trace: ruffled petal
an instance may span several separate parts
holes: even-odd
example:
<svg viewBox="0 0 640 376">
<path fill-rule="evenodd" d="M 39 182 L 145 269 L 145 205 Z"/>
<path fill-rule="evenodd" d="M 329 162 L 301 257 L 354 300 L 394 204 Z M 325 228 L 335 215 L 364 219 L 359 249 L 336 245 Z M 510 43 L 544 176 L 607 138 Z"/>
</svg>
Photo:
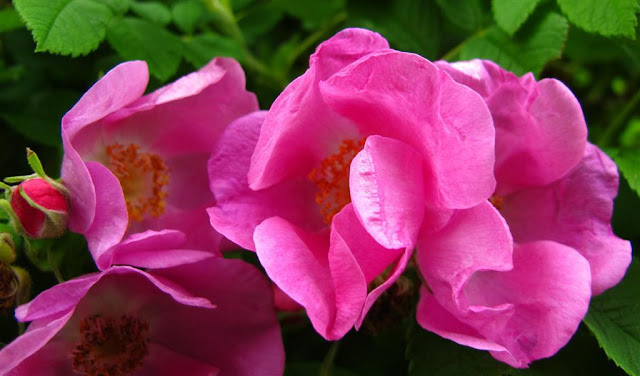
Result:
<svg viewBox="0 0 640 376">
<path fill-rule="evenodd" d="M 337 71 L 360 58 L 374 51 L 388 48 L 388 43 L 378 34 L 364 29 L 345 29 L 320 45 L 310 59 L 310 68 L 286 88 L 274 102 L 265 121 L 252 159 L 247 181 L 252 189 L 264 189 L 288 177 L 305 176 L 326 157 L 331 153 L 342 140 L 360 138 L 355 127 L 351 123 L 328 108 L 318 90 L 319 82 L 326 80 Z"/>
<path fill-rule="evenodd" d="M 185 155 L 211 152 L 212 147 L 228 124 L 239 117 L 259 109 L 255 94 L 246 91 L 244 75 L 241 67 L 234 59 L 216 58 L 205 67 L 157 90 L 104 119 L 108 127 L 102 127 L 102 139 L 144 145 L 148 151 L 169 159 L 177 155 Z"/>
<path fill-rule="evenodd" d="M 86 92 L 76 104 L 62 119 L 62 131 L 70 140 L 82 128 L 130 104 L 142 96 L 146 88 L 149 78 L 147 64 L 143 61 L 130 61 L 118 65 L 108 72 Z"/>
<path fill-rule="evenodd" d="M 474 60 L 469 62 L 451 63 L 439 62 L 438 66 L 448 72 L 455 80 L 472 88 L 484 97 L 491 112 L 496 129 L 496 163 L 495 174 L 498 184 L 496 189 L 498 194 L 505 195 L 530 186 L 540 186 L 551 183 L 564 175 L 579 162 L 583 155 L 587 136 L 586 123 L 579 103 L 571 91 L 559 81 L 554 79 L 546 79 L 536 82 L 531 73 L 519 78 L 490 61 Z"/>
<path fill-rule="evenodd" d="M 591 268 L 593 294 L 596 295 L 617 284 L 623 277 L 631 261 L 631 246 L 629 242 L 614 235 L 611 226 L 613 200 L 617 193 L 619 177 L 615 163 L 595 146 L 589 144 L 583 159 L 568 175 L 548 186 L 524 190 L 506 197 L 502 206 L 502 213 L 508 222 L 516 242 L 527 242 L 537 240 L 553 240 L 574 248 L 588 260 Z"/>
<path fill-rule="evenodd" d="M 208 164 L 210 187 L 216 199 L 216 205 L 208 209 L 212 226 L 232 241 L 247 249 L 254 250 L 253 233 L 256 226 L 265 219 L 274 216 L 280 216 L 301 227 L 313 231 L 325 227 L 318 207 L 315 202 L 315 193 L 317 188 L 309 179 L 303 178 L 289 180 L 275 186 L 256 191 L 250 189 L 247 180 L 247 175 L 251 158 L 266 112 L 256 112 L 237 120 L 229 125 L 212 154 Z"/>
<path fill-rule="evenodd" d="M 187 263 L 191 263 L 211 257 L 211 252 L 186 249 L 182 248 L 185 244 L 186 238 L 185 234 L 180 231 L 174 230 L 170 230 L 154 231 L 151 230 L 140 233 L 134 234 L 110 249 L 97 264 L 103 266 L 102 270 L 107 268 L 104 266 L 119 265 L 129 265 L 142 268 L 152 268 L 169 267 Z"/>
<path fill-rule="evenodd" d="M 423 234 L 418 242 L 418 248 L 417 259 L 420 270 L 431 290 L 437 297 L 448 296 L 447 303 L 441 301 L 445 308 L 451 310 L 465 310 L 468 306 L 463 291 L 464 287 L 475 272 L 486 270 L 506 271 L 512 269 L 512 254 L 513 244 L 509 229 L 497 210 L 487 201 L 473 208 L 455 211 L 447 225 L 438 231 Z"/>
<path fill-rule="evenodd" d="M 375 135 L 367 138 L 364 149 L 354 157 L 351 165 L 349 186 L 353 205 L 355 212 L 363 226 L 373 238 L 385 248 L 414 248 L 425 210 L 421 156 L 410 146 L 400 141 Z"/>
<path fill-rule="evenodd" d="M 282 218 L 273 217 L 267 219 L 257 226 L 254 235 L 257 255 L 268 276 L 288 295 L 304 307 L 316 331 L 325 338 L 331 340 L 339 339 L 353 326 L 353 322 L 336 327 L 336 301 L 334 284 L 329 263 L 329 238 L 326 233 L 312 234 L 301 230 Z"/>
<path fill-rule="evenodd" d="M 418 310 L 418 321 L 424 328 L 461 344 L 480 349 L 489 350 L 495 358 L 518 368 L 526 368 L 530 362 L 553 355 L 570 340 L 587 311 L 590 298 L 590 275 L 588 262 L 574 250 L 555 242 L 535 242 L 516 246 L 514 253 L 514 268 L 510 271 L 478 271 L 465 288 L 465 296 L 469 303 L 469 310 L 454 310 L 443 308 L 452 304 L 444 302 L 450 297 L 423 291 Z"/>
<path fill-rule="evenodd" d="M 466 208 L 474 206 L 491 195 L 496 187 L 493 176 L 494 158 L 494 131 L 490 113 L 481 97 L 470 89 L 453 81 L 449 76 L 424 59 L 416 55 L 388 50 L 370 54 L 345 68 L 320 85 L 323 98 L 329 106 L 355 124 L 361 135 L 375 134 L 396 139 L 412 146 L 419 152 L 423 160 L 425 196 L 428 203 L 435 206 L 451 208 Z"/>
</svg>

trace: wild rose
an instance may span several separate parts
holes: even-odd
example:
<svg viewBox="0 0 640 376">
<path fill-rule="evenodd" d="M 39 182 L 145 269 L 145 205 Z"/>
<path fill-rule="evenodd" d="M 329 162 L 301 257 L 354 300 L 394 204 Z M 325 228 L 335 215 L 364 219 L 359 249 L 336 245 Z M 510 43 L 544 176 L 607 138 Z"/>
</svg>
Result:
<svg viewBox="0 0 640 376">
<path fill-rule="evenodd" d="M 467 85 L 483 96 L 491 111 L 496 129 L 496 191 L 490 200 L 507 222 L 515 242 L 513 258 L 497 253 L 486 241 L 495 235 L 467 224 L 463 214 L 456 213 L 445 227 L 434 233 L 424 232 L 418 244 L 418 263 L 429 288 L 422 290 L 417 317 L 422 327 L 462 344 L 490 351 L 494 357 L 516 367 L 526 367 L 531 361 L 553 355 L 569 341 L 587 311 L 590 297 L 618 283 L 628 267 L 631 256 L 630 243 L 613 235 L 610 224 L 614 198 L 618 188 L 618 174 L 614 163 L 594 146 L 586 143 L 586 127 L 579 103 L 570 91 L 557 80 L 547 79 L 536 82 L 531 73 L 519 78 L 491 62 L 475 60 L 468 62 L 455 63 L 437 62 L 438 67 L 445 70 L 457 81 Z M 467 234 L 475 232 L 478 240 L 473 247 L 457 242 L 455 235 L 462 232 Z"/>
<path fill-rule="evenodd" d="M 148 230 L 176 229 L 187 233 L 187 247 L 218 249 L 220 235 L 211 229 L 205 209 L 215 201 L 208 187 L 206 163 L 214 143 L 229 122 L 258 108 L 255 96 L 244 89 L 245 79 L 240 65 L 232 59 L 217 58 L 201 69 L 142 97 L 149 79 L 146 63 L 139 61 L 123 63 L 111 70 L 94 85 L 62 119 L 62 138 L 65 151 L 62 166 L 62 178 L 71 193 L 69 229 L 85 235 L 93 255 L 96 259 L 125 236 Z"/>
<path fill-rule="evenodd" d="M 29 303 L 18 308 L 15 314 L 20 321 L 32 321 L 27 331 L 0 351 L 0 375 L 70 375 L 74 374 L 147 375 L 282 375 L 284 364 L 283 345 L 268 285 L 263 276 L 253 267 L 239 260 L 226 260 L 205 254 L 199 259 L 165 268 L 144 271 L 124 266 L 115 266 L 99 274 L 87 275 L 55 286 L 45 291 Z"/>
<path fill-rule="evenodd" d="M 45 238 L 53 238 L 61 236 L 67 230 L 68 210 L 68 203 L 64 193 L 43 178 L 35 178 L 24 181 L 14 188 L 11 197 L 11 207 L 17 218 L 21 229 L 29 237 L 38 239 Z"/>
<path fill-rule="evenodd" d="M 402 273 L 410 257 L 423 222 L 434 228 L 443 226 L 453 209 L 470 208 L 486 201 L 496 188 L 492 172 L 494 161 L 494 133 L 490 114 L 480 97 L 419 56 L 391 50 L 384 39 L 376 33 L 359 29 L 347 29 L 320 45 L 311 57 L 309 70 L 291 83 L 277 99 L 267 114 L 255 113 L 230 124 L 209 161 L 210 185 L 217 203 L 209 211 L 212 225 L 229 239 L 248 249 L 255 250 L 269 277 L 288 295 L 305 308 L 315 329 L 327 339 L 339 339 L 353 326 L 359 327 L 372 304 Z M 379 285 L 368 288 L 391 265 L 390 271 Z M 508 233 L 503 223 L 496 221 L 496 232 Z M 485 214 L 499 218 L 496 210 L 492 208 Z"/>
</svg>

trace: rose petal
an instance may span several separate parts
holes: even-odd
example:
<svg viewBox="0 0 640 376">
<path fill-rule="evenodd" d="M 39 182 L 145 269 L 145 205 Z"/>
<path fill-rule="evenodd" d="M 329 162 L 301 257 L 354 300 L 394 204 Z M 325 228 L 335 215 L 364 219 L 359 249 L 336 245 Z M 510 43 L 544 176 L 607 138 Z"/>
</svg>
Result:
<svg viewBox="0 0 640 376">
<path fill-rule="evenodd" d="M 576 249 L 588 260 L 591 268 L 593 294 L 596 295 L 617 284 L 623 277 L 631 260 L 631 246 L 629 242 L 614 235 L 611 228 L 611 220 L 613 208 L 613 199 L 617 193 L 619 179 L 615 163 L 595 146 L 589 143 L 583 160 L 568 175 L 549 186 L 524 190 L 506 197 L 502 207 L 502 212 L 509 224 L 515 239 L 519 242 L 527 242 L 537 240 L 553 240 Z"/>
<path fill-rule="evenodd" d="M 424 59 L 416 55 L 389 50 L 372 53 L 340 71 L 319 86 L 323 97 L 330 107 L 353 122 L 363 135 L 375 134 L 396 139 L 414 147 L 422 155 L 425 193 L 427 202 L 434 206 L 452 208 L 466 208 L 476 205 L 493 193 L 495 186 L 493 177 L 494 155 L 494 131 L 490 113 L 481 97 L 470 89 L 453 81 L 449 76 Z"/>
<path fill-rule="evenodd" d="M 400 141 L 378 136 L 369 136 L 367 140 L 364 149 L 356 155 L 351 164 L 349 185 L 353 206 L 360 221 L 371 236 L 385 248 L 391 249 L 400 248 L 413 248 L 421 225 L 424 213 L 424 198 L 421 156 L 410 146 Z"/>
<path fill-rule="evenodd" d="M 327 107 L 318 89 L 319 82 L 327 79 L 337 71 L 367 54 L 382 49 L 388 48 L 388 43 L 378 34 L 364 29 L 346 29 L 320 45 L 310 59 L 310 67 L 305 74 L 293 81 L 274 102 L 264 123 L 248 175 L 248 181 L 251 188 L 256 190 L 263 189 L 292 176 L 305 176 L 335 149 L 342 140 L 360 138 L 355 127 L 348 121 L 340 117 Z"/>
</svg>

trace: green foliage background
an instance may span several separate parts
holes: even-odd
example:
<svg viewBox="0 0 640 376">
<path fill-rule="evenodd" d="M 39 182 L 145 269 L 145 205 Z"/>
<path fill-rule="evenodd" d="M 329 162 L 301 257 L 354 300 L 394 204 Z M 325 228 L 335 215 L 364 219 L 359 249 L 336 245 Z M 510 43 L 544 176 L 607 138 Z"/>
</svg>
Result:
<svg viewBox="0 0 640 376">
<path fill-rule="evenodd" d="M 589 129 L 589 138 L 614 158 L 623 174 L 613 220 L 615 233 L 637 246 L 640 240 L 640 65 L 639 0 L 401 0 L 391 1 L 333 0 L 319 1 L 273 0 L 0 0 L 0 177 L 29 173 L 24 152 L 26 145 L 38 152 L 49 175 L 57 176 L 61 158 L 60 118 L 101 75 L 120 61 L 142 58 L 148 62 L 152 77 L 150 90 L 202 66 L 214 56 L 232 56 L 241 62 L 247 73 L 248 89 L 257 93 L 262 109 L 267 109 L 284 86 L 303 72 L 316 45 L 342 28 L 355 26 L 373 29 L 387 38 L 395 49 L 417 53 L 431 60 L 491 59 L 520 75 L 532 70 L 538 78 L 556 77 L 572 89 L 582 104 Z M 552 358 L 535 362 L 529 370 L 514 370 L 483 353 L 451 343 L 419 328 L 412 317 L 374 335 L 353 331 L 338 343 L 327 343 L 313 331 L 305 317 L 290 315 L 281 316 L 287 356 L 286 375 L 516 375 L 640 375 L 640 268 L 636 259 L 622 284 L 593 300 L 590 311 L 571 343 Z M 55 283 L 51 270 L 55 269 L 66 279 L 93 269 L 81 237 L 71 234 L 56 242 L 46 260 L 19 259 L 17 264 L 29 269 L 34 279 L 33 295 Z M 8 343 L 20 330 L 12 317 L 0 317 L 0 342 Z M 0 231 L 6 228 L 7 218 L 0 217 Z"/>
</svg>

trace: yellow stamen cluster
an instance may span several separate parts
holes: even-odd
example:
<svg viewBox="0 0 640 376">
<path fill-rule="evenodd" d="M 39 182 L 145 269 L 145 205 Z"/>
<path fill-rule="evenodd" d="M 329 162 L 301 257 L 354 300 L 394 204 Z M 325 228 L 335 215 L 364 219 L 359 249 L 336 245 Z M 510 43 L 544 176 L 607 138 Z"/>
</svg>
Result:
<svg viewBox="0 0 640 376">
<path fill-rule="evenodd" d="M 124 192 L 129 218 L 140 222 L 147 213 L 156 218 L 164 212 L 167 193 L 166 189 L 169 182 L 169 170 L 164 161 L 156 154 L 140 152 L 140 147 L 135 144 L 124 145 L 117 143 L 107 146 L 106 151 L 108 159 L 108 167 L 119 180 Z"/>
<path fill-rule="evenodd" d="M 348 140 L 342 141 L 337 152 L 324 159 L 319 168 L 314 168 L 309 174 L 309 179 L 318 186 L 318 191 L 315 198 L 316 202 L 320 207 L 325 223 L 329 224 L 335 214 L 337 214 L 343 207 L 351 202 L 349 190 L 349 179 L 350 163 L 357 153 L 363 149 L 365 141 L 364 139 L 360 141 Z"/>
</svg>

